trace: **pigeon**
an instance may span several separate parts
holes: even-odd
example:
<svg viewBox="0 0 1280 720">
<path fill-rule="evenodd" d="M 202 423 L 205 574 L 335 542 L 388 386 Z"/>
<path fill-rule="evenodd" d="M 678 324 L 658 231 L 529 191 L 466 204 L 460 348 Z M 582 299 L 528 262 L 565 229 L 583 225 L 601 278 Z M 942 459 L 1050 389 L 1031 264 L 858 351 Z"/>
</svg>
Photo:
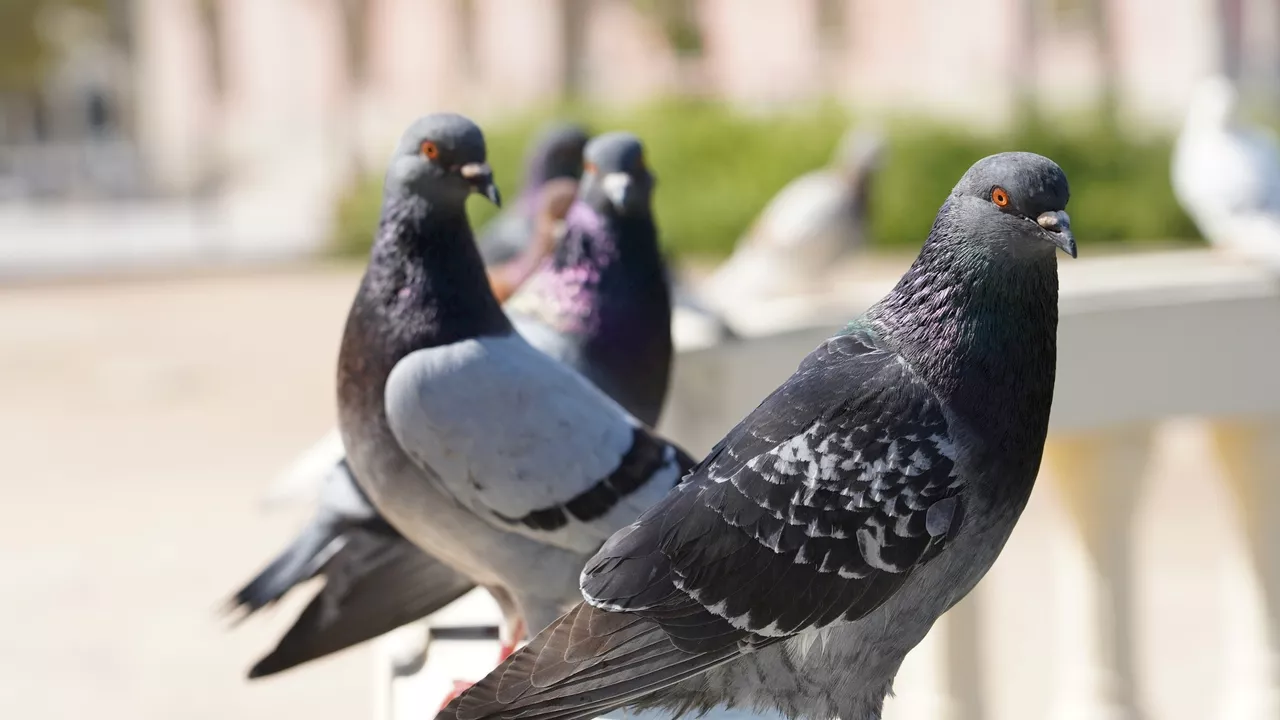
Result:
<svg viewBox="0 0 1280 720">
<path fill-rule="evenodd" d="M 805 174 L 793 180 L 775 195 L 738 243 L 732 256 L 707 280 L 704 291 L 711 300 L 728 310 L 741 303 L 743 291 L 749 291 L 755 300 L 770 299 L 807 290 L 834 265 L 866 245 L 867 234 L 866 223 L 867 201 L 873 176 L 882 159 L 884 139 L 868 127 L 856 127 L 847 132 L 833 158 L 832 166 Z"/>
<path fill-rule="evenodd" d="M 671 493 L 606 542 L 579 578 L 583 600 L 440 712 L 442 720 L 594 718 L 624 706 L 685 713 L 727 706 L 814 720 L 878 718 L 900 663 L 940 616 L 973 588 L 1001 551 L 1033 488 L 1047 432 L 1056 365 L 1057 249 L 1077 254 L 1066 208 L 1069 192 L 1065 173 L 1049 159 L 1029 153 L 1005 153 L 984 158 L 970 168 L 945 200 L 918 258 L 889 294 L 804 359 L 797 371 L 730 432 Z"/>
<path fill-rule="evenodd" d="M 1172 168 L 1172 183 L 1177 199 L 1210 243 L 1245 255 L 1275 262 L 1280 261 L 1280 150 L 1273 135 L 1245 125 L 1237 117 L 1238 96 L 1235 87 L 1225 77 L 1213 76 L 1203 81 L 1196 90 L 1174 149 Z"/>
<path fill-rule="evenodd" d="M 486 266 L 493 269 L 517 259 L 527 251 L 532 239 L 540 192 L 544 184 L 557 179 L 577 180 L 582 173 L 584 147 L 588 139 L 588 133 L 583 127 L 570 123 L 556 123 L 545 128 L 527 153 L 525 184 L 513 207 L 500 213 L 483 228 L 478 239 L 482 258 Z"/>
<path fill-rule="evenodd" d="M 580 199 L 569 208 L 564 236 L 543 268 L 517 291 L 506 307 L 517 330 L 537 348 L 569 364 L 648 426 L 656 425 L 668 385 L 672 352 L 672 302 L 665 265 L 659 250 L 651 199 L 656 180 L 645 163 L 643 143 L 632 133 L 616 132 L 599 136 L 587 143 Z"/>
<path fill-rule="evenodd" d="M 643 147 L 634 135 L 618 133 L 593 140 L 586 152 L 592 163 L 581 201 L 574 203 L 555 254 L 542 262 L 535 278 L 505 308 L 515 327 L 536 348 L 580 371 L 647 426 L 656 424 L 666 392 L 672 356 L 670 299 L 650 204 L 653 179 L 643 162 Z M 338 462 L 328 476 L 318 512 L 300 536 L 277 560 L 235 595 L 234 604 L 252 612 L 278 599 L 296 584 L 321 574 L 327 581 L 277 648 L 250 671 L 251 678 L 272 674 L 382 634 L 432 613 L 473 587 L 467 578 L 413 545 L 386 523 L 358 486 L 343 456 L 339 439 Z M 563 218 L 570 207 L 546 192 L 545 228 L 553 216 Z"/>
<path fill-rule="evenodd" d="M 575 195 L 582 164 L 581 154 L 587 138 L 586 130 L 571 124 L 550 125 L 531 150 L 527 159 L 526 185 L 517 203 L 517 209 L 501 213 L 486 226 L 481 242 L 493 292 L 503 303 L 537 269 L 558 240 L 564 216 Z M 299 499 L 314 499 L 330 477 L 330 471 L 343 454 L 339 435 L 335 430 L 306 453 L 273 483 L 266 500 L 268 506 L 285 505 Z"/>
</svg>

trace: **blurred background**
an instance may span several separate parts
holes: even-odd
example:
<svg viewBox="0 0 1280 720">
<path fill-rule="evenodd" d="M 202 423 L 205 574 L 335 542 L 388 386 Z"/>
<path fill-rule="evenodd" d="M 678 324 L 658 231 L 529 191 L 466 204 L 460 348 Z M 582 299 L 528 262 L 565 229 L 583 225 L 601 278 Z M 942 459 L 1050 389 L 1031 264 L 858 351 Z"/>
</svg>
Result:
<svg viewBox="0 0 1280 720">
<path fill-rule="evenodd" d="M 444 109 L 470 114 L 485 127 L 497 181 L 508 199 L 520 191 L 529 142 L 553 118 L 638 133 L 658 180 L 656 217 L 683 292 L 720 314 L 739 339 L 685 341 L 663 430 L 704 451 L 827 334 L 883 292 L 912 258 L 951 186 L 975 159 L 1005 149 L 1033 150 L 1056 159 L 1069 176 L 1080 261 L 1064 261 L 1060 380 L 1045 479 L 993 575 L 920 650 L 890 711 L 900 718 L 1280 718 L 1280 536 L 1280 289 L 1280 160 L 1268 130 L 1280 117 L 1280 3 L 1275 0 L 85 0 L 0 0 L 0 435 L 5 449 L 0 529 L 0 716 L 40 718 L 368 717 L 382 683 L 372 649 L 360 648 L 263 682 L 249 683 L 243 673 L 295 617 L 304 597 L 232 630 L 221 603 L 294 533 L 309 507 L 262 511 L 273 480 L 333 423 L 336 346 L 377 218 L 382 169 L 400 132 L 417 115 Z M 812 241 L 803 228 L 825 183 L 841 188 L 839 240 Z M 493 212 L 477 200 L 472 220 L 481 225 Z M 828 180 L 787 185 L 815 170 Z"/>
</svg>

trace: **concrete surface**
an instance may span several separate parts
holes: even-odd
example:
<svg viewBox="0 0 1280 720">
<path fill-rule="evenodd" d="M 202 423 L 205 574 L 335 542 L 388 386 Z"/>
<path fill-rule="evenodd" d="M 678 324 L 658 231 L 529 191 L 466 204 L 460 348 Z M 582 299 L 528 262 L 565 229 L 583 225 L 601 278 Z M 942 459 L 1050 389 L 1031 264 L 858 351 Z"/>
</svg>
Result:
<svg viewBox="0 0 1280 720">
<path fill-rule="evenodd" d="M 0 289 L 0 433 L 4 462 L 0 525 L 0 718 L 169 720 L 174 719 L 363 718 L 370 712 L 372 667 L 365 649 L 271 679 L 249 683 L 242 677 L 254 659 L 270 647 L 299 609 L 299 600 L 232 630 L 220 604 L 289 538 L 303 518 L 262 512 L 258 504 L 268 480 L 333 423 L 333 372 L 338 337 L 359 274 L 352 268 L 266 276 L 206 277 Z"/>
</svg>

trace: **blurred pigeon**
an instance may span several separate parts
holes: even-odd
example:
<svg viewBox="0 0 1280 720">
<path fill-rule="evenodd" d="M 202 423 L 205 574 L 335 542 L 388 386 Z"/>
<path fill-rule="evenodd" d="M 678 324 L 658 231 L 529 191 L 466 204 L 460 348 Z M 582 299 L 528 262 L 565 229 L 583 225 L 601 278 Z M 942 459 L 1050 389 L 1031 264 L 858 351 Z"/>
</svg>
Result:
<svg viewBox="0 0 1280 720">
<path fill-rule="evenodd" d="M 565 232 L 564 220 L 577 195 L 578 181 L 566 178 L 559 178 L 546 182 L 538 192 L 537 206 L 529 242 L 522 253 L 501 265 L 487 268 L 490 287 L 499 302 L 504 303 L 540 268 L 559 242 Z"/>
<path fill-rule="evenodd" d="M 544 184 L 557 179 L 577 180 L 582 175 L 583 151 L 589 135 L 581 126 L 568 123 L 556 123 L 543 130 L 528 152 L 525 160 L 526 176 L 522 190 L 512 207 L 500 213 L 482 228 L 478 241 L 484 264 L 492 270 L 518 258 L 528 250 L 534 231 L 540 192 Z"/>
<path fill-rule="evenodd" d="M 860 126 L 847 133 L 834 156 L 832 166 L 805 174 L 792 181 L 776 194 L 738 243 L 732 256 L 708 279 L 705 289 L 708 297 L 727 310 L 741 303 L 745 292 L 753 299 L 766 299 L 805 291 L 814 287 L 816 278 L 820 278 L 843 258 L 865 246 L 867 201 L 874 172 L 878 168 L 883 150 L 883 140 L 878 133 Z"/>
<path fill-rule="evenodd" d="M 641 162 L 636 172 L 621 170 L 634 188 L 615 209 L 594 178 L 585 188 L 584 200 L 566 223 L 566 244 L 540 271 L 550 281 L 538 283 L 520 301 L 528 314 L 512 311 L 512 318 L 541 350 L 589 373 L 646 423 L 655 423 L 665 394 L 671 357 L 670 306 L 648 201 L 651 181 Z M 302 537 L 273 565 L 236 596 L 250 611 L 278 598 L 294 584 L 322 571 L 327 583 L 275 651 L 255 667 L 252 676 L 276 672 L 373 637 L 435 611 L 471 587 L 470 581 L 409 543 L 390 528 L 369 504 L 348 471 L 331 474 L 329 483 L 344 486 L 326 494 L 339 502 L 325 502 Z M 592 147 L 603 179 L 614 174 L 614 163 L 633 160 L 629 143 L 640 146 L 632 136 L 629 141 L 606 140 Z M 400 603 L 395 614 L 374 615 L 372 605 L 359 605 L 351 598 L 378 597 L 385 608 Z M 628 354 L 612 354 L 601 349 L 601 338 L 627 344 Z M 355 546 L 348 545 L 351 536 L 377 538 Z M 419 578 L 432 578 L 439 590 L 419 582 Z M 565 306 L 558 303 L 565 298 L 582 300 Z"/>
<path fill-rule="evenodd" d="M 1178 200 L 1206 238 L 1214 245 L 1236 250 L 1250 256 L 1280 261 L 1280 155 L 1274 135 L 1243 124 L 1237 117 L 1238 96 L 1235 87 L 1225 77 L 1215 76 L 1204 80 L 1195 92 L 1174 151 L 1172 181 Z"/>
<path fill-rule="evenodd" d="M 665 266 L 659 251 L 651 198 L 655 180 L 645 163 L 642 142 L 629 132 L 602 134 L 588 143 L 585 152 L 586 167 L 579 200 L 570 208 L 563 237 L 549 260 L 510 300 L 507 309 L 517 330 L 535 347 L 569 364 L 648 426 L 656 425 L 667 390 L 672 353 L 671 325 L 672 303 Z"/>
<path fill-rule="evenodd" d="M 918 259 L 889 295 L 807 357 L 796 372 L 720 442 L 682 485 L 607 542 L 582 571 L 582 602 L 441 712 L 440 718 L 572 720 L 599 716 L 621 706 L 658 706 L 677 715 L 726 705 L 810 718 L 877 719 L 900 663 L 940 616 L 973 588 L 1001 551 L 1032 490 L 1047 432 L 1056 363 L 1057 273 L 1055 248 L 1076 254 L 1067 214 L 1067 178 L 1053 161 L 1028 153 L 1005 153 L 980 160 L 964 175 L 942 207 Z"/>
<path fill-rule="evenodd" d="M 312 502 L 317 500 L 340 462 L 345 456 L 345 450 L 342 446 L 341 437 L 336 428 L 334 428 L 302 454 L 282 473 L 271 482 L 263 504 L 270 508 L 292 505 L 301 500 Z"/>
</svg>

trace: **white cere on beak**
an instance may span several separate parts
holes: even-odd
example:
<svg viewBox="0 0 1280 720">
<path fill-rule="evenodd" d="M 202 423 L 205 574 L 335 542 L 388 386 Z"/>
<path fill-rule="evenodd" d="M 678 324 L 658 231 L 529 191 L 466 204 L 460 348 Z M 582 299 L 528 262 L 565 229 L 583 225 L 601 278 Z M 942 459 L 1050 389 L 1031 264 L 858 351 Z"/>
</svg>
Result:
<svg viewBox="0 0 1280 720">
<path fill-rule="evenodd" d="M 617 209 L 623 209 L 631 181 L 630 176 L 625 173 L 618 172 L 606 174 L 601 181 L 601 186 L 606 196 Z"/>
</svg>

